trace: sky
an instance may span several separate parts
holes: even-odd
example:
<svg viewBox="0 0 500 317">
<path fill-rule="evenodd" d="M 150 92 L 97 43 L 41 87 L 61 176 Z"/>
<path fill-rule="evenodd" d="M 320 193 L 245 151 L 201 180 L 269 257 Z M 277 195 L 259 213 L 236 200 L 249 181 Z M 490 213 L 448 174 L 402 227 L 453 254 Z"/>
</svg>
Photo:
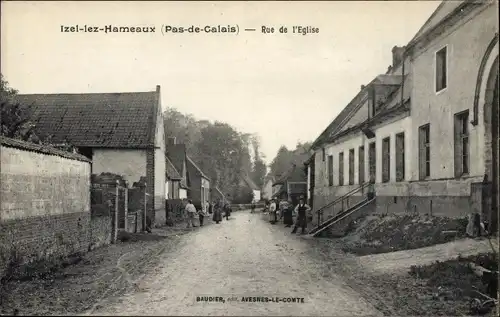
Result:
<svg viewBox="0 0 500 317">
<path fill-rule="evenodd" d="M 437 7 L 440 1 L 402 1 L 378 2 L 374 1 L 288 2 L 70 2 L 17 1 L 1 3 L 1 71 L 10 85 L 21 93 L 82 93 L 152 91 L 160 84 L 163 108 L 172 107 L 203 120 L 227 122 L 241 132 L 259 134 L 266 162 L 270 163 L 282 144 L 293 150 L 297 142 L 313 141 L 358 92 L 360 87 L 386 71 L 392 60 L 391 47 L 406 45 Z M 155 33 L 60 32 L 76 25 L 104 28 L 108 25 L 155 27 Z M 237 26 L 238 33 L 166 33 L 165 27 L 193 26 Z M 319 33 L 293 34 L 293 25 L 319 29 Z M 274 33 L 262 34 L 262 26 L 274 27 Z M 279 33 L 281 26 L 287 27 L 288 33 Z M 256 31 L 244 31 L 253 27 Z"/>
</svg>

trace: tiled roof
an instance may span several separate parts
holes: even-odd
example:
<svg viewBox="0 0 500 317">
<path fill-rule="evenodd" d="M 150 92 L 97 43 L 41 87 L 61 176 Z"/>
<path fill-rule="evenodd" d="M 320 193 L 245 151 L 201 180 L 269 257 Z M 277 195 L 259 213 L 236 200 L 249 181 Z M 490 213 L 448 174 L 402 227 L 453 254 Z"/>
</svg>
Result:
<svg viewBox="0 0 500 317">
<path fill-rule="evenodd" d="M 169 160 L 180 175 L 181 179 L 181 184 L 180 184 L 182 188 L 189 188 L 187 184 L 188 180 L 182 178 L 184 174 L 184 161 L 187 165 L 186 154 L 186 146 L 183 144 L 175 144 L 173 145 L 171 144 L 166 147 L 167 156 Z"/>
<path fill-rule="evenodd" d="M 282 184 L 286 182 L 286 181 L 293 182 L 307 182 L 307 176 L 303 168 L 297 167 L 294 163 L 291 168 L 276 181 L 274 182 L 273 186 L 278 184 Z"/>
<path fill-rule="evenodd" d="M 65 158 L 87 162 L 91 162 L 92 161 L 82 155 L 65 151 L 60 150 L 47 146 L 33 143 L 25 142 L 20 140 L 8 138 L 6 137 L 0 136 L 0 142 L 2 146 L 15 148 L 28 151 L 36 152 L 44 154 L 59 156 Z"/>
<path fill-rule="evenodd" d="M 189 156 L 186 156 L 188 163 L 192 165 L 197 173 L 202 177 L 208 180 L 210 180 L 201 170 L 194 162 Z"/>
<path fill-rule="evenodd" d="M 173 164 L 166 155 L 166 176 L 171 179 L 175 180 L 179 180 L 183 178 L 182 177 L 177 170 Z"/>
<path fill-rule="evenodd" d="M 183 174 L 183 170 L 184 162 L 186 159 L 186 146 L 183 144 L 176 144 L 174 145 L 168 145 L 166 149 L 168 157 L 173 164 L 175 168 L 179 173 Z"/>
<path fill-rule="evenodd" d="M 33 114 L 32 119 L 36 125 L 35 132 L 42 138 L 51 137 L 51 142 L 58 143 L 67 143 L 79 147 L 147 148 L 154 145 L 154 134 L 156 123 L 156 116 L 160 95 L 158 86 L 157 91 L 147 92 L 113 93 L 63 94 L 20 94 L 15 98 L 19 103 L 32 106 Z"/>
<path fill-rule="evenodd" d="M 313 149 L 318 146 L 323 142 L 328 139 L 334 134 L 338 132 L 340 128 L 345 125 L 343 123 L 356 111 L 360 104 L 360 102 L 364 100 L 366 96 L 366 88 L 362 88 L 358 93 L 351 101 L 337 116 L 330 124 L 320 135 L 314 142 L 312 147 Z M 401 85 L 402 79 L 402 75 L 382 74 L 375 77 L 366 87 L 373 84 L 376 85 L 381 85 L 394 86 Z"/>
</svg>

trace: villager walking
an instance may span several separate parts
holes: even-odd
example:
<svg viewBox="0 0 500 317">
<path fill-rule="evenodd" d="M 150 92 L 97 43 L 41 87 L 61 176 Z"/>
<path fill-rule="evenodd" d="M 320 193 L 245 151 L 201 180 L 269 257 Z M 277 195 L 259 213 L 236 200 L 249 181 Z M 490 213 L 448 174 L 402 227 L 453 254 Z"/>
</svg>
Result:
<svg viewBox="0 0 500 317">
<path fill-rule="evenodd" d="M 220 202 L 215 202 L 214 205 L 213 212 L 213 216 L 212 220 L 218 224 L 222 221 L 222 206 Z"/>
<path fill-rule="evenodd" d="M 299 226 L 300 228 L 301 226 L 301 233 L 304 234 L 307 226 L 307 215 L 311 210 L 311 209 L 306 203 L 305 205 L 304 199 L 302 196 L 299 201 L 299 204 L 295 207 L 295 211 L 297 215 L 297 219 L 295 223 L 295 225 L 292 231 L 292 233 L 296 233 Z"/>
<path fill-rule="evenodd" d="M 191 200 L 188 200 L 188 203 L 185 208 L 187 219 L 187 228 L 193 227 L 197 227 L 194 223 L 195 214 L 197 213 L 196 207 L 193 205 Z"/>
</svg>

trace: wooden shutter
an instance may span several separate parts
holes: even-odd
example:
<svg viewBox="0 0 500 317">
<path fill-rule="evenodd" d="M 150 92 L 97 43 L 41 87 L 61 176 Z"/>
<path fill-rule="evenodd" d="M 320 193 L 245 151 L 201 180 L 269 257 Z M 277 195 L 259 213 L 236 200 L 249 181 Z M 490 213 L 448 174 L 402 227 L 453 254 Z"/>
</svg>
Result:
<svg viewBox="0 0 500 317">
<path fill-rule="evenodd" d="M 425 156 L 425 131 L 424 127 L 420 127 L 419 130 L 419 177 L 421 180 L 425 178 L 426 167 Z"/>
<path fill-rule="evenodd" d="M 456 115 L 455 114 L 454 121 L 454 169 L 455 177 L 460 177 L 462 173 L 462 149 L 461 130 L 462 124 L 460 118 L 460 116 Z"/>
</svg>

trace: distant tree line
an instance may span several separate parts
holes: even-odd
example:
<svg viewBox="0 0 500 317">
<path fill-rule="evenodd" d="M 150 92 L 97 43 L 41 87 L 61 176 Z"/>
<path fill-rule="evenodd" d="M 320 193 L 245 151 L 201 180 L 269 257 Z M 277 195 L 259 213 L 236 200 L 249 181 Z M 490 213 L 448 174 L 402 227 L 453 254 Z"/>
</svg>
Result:
<svg viewBox="0 0 500 317">
<path fill-rule="evenodd" d="M 239 132 L 229 124 L 217 121 L 213 123 L 205 120 L 198 120 L 190 114 L 184 114 L 173 108 L 168 108 L 164 113 L 165 138 L 175 137 L 178 143 L 186 145 L 187 153 L 210 179 L 212 186 L 216 186 L 234 203 L 249 203 L 253 197 L 253 192 L 248 186 L 241 186 L 245 175 L 251 178 L 258 187 L 262 187 L 267 168 L 260 150 L 260 142 L 257 135 Z M 251 150 L 254 154 L 252 160 Z"/>
</svg>

